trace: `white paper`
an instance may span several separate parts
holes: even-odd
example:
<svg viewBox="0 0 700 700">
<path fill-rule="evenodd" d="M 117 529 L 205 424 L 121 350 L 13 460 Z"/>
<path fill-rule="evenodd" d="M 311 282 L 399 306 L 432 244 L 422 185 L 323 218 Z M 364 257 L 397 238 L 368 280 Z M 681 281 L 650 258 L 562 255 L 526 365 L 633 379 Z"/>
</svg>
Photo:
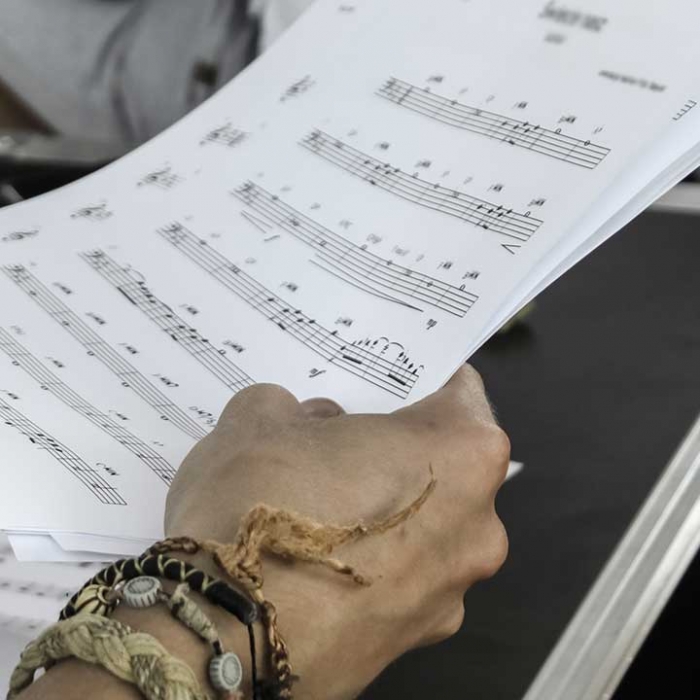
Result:
<svg viewBox="0 0 700 700">
<path fill-rule="evenodd" d="M 39 620 L 49 623 L 58 619 L 58 613 L 72 595 L 93 575 L 103 567 L 99 564 L 71 563 L 53 564 L 20 562 L 14 555 L 7 540 L 3 537 L 0 541 L 0 615 L 7 619 Z"/>
<path fill-rule="evenodd" d="M 0 534 L 0 683 L 6 688 L 12 670 L 18 661 L 22 649 L 46 627 L 57 620 L 59 612 L 76 590 L 102 567 L 95 564 L 72 563 L 66 564 L 31 564 L 18 562 L 11 551 L 7 538 Z"/>
<path fill-rule="evenodd" d="M 3 470 L 12 485 L 0 493 L 0 528 L 150 540 L 162 535 L 162 508 L 168 481 L 188 449 L 209 430 L 234 392 L 257 381 L 281 383 L 301 398 L 330 395 L 351 411 L 391 411 L 435 391 L 527 296 L 603 236 L 662 185 L 653 172 L 679 168 L 680 158 L 643 160 L 647 150 L 696 118 L 692 68 L 700 53 L 694 30 L 700 7 L 689 0 L 672 0 L 662 9 L 632 1 L 581 0 L 575 9 L 534 0 L 437 0 L 431 3 L 380 0 L 318 2 L 273 49 L 209 102 L 166 133 L 114 165 L 70 187 L 0 213 L 0 357 Z M 605 196 L 611 205 L 584 227 L 580 224 Z M 640 162 L 646 163 L 643 177 L 631 175 Z"/>
<path fill-rule="evenodd" d="M 138 556 L 145 552 L 153 543 L 151 540 L 118 538 L 70 533 L 52 533 L 51 537 L 63 551 L 70 554 L 87 552 L 100 557 L 129 557 Z"/>
<path fill-rule="evenodd" d="M 63 549 L 59 543 L 48 533 L 9 533 L 8 539 L 14 555 L 18 562 L 25 563 L 35 562 L 72 563 L 95 562 L 101 563 L 107 561 L 115 560 L 121 557 L 104 553 L 89 551 L 71 551 Z"/>
<path fill-rule="evenodd" d="M 520 462 L 511 461 L 509 465 L 508 471 L 506 477 L 506 481 L 514 477 L 522 472 L 524 468 L 524 464 Z"/>
</svg>

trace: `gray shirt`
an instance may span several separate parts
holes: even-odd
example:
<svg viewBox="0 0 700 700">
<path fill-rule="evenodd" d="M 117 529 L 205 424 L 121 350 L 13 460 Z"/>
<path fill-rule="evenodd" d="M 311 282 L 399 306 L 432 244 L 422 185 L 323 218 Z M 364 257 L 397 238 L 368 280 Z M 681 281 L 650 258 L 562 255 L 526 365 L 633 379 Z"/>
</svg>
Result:
<svg viewBox="0 0 700 700">
<path fill-rule="evenodd" d="M 257 44 L 257 21 L 248 11 L 246 0 L 0 0 L 0 78 L 40 116 L 60 132 L 73 136 L 133 143 L 145 140 L 177 120 L 232 77 L 252 59 Z"/>
</svg>

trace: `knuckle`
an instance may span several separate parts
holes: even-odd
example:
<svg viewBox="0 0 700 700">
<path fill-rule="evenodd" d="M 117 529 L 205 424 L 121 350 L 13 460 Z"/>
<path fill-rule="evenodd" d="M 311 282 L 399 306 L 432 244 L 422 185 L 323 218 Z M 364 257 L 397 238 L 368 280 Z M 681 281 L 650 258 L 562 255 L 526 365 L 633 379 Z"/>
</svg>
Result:
<svg viewBox="0 0 700 700">
<path fill-rule="evenodd" d="M 456 635 L 460 630 L 463 624 L 465 612 L 463 603 L 461 600 L 456 606 L 452 606 L 439 622 L 434 632 L 436 641 L 442 641 L 450 638 Z"/>
<path fill-rule="evenodd" d="M 494 483 L 500 486 L 505 479 L 510 459 L 510 440 L 504 431 L 494 424 L 480 424 L 476 426 L 472 424 L 462 429 L 453 429 L 441 436 L 440 450 L 445 457 L 457 465 L 462 465 L 465 461 L 482 465 L 484 477 L 483 486 L 487 492 L 492 493 Z M 473 488 L 466 480 L 464 485 Z"/>
<path fill-rule="evenodd" d="M 466 381 L 471 384 L 481 392 L 485 392 L 485 385 L 481 374 L 470 364 L 468 363 L 463 366 L 462 371 L 464 374 Z"/>
<path fill-rule="evenodd" d="M 296 401 L 293 395 L 286 389 L 279 385 L 268 383 L 259 383 L 246 388 L 237 393 L 232 402 L 238 400 L 250 404 L 274 404 L 291 399 Z"/>
<path fill-rule="evenodd" d="M 485 542 L 483 551 L 480 558 L 479 567 L 479 579 L 485 579 L 490 578 L 496 574 L 502 567 L 506 561 L 509 549 L 508 537 L 505 528 L 499 518 L 496 515 Z"/>
<path fill-rule="evenodd" d="M 273 384 L 260 383 L 243 389 L 228 401 L 221 414 L 218 425 L 224 425 L 234 422 L 251 413 L 271 415 L 276 409 L 299 405 L 293 394 L 279 385 Z"/>
<path fill-rule="evenodd" d="M 511 448 L 510 439 L 503 429 L 494 424 L 483 426 L 480 430 L 480 448 L 484 457 L 490 461 L 500 464 L 507 464 L 510 458 Z"/>
</svg>

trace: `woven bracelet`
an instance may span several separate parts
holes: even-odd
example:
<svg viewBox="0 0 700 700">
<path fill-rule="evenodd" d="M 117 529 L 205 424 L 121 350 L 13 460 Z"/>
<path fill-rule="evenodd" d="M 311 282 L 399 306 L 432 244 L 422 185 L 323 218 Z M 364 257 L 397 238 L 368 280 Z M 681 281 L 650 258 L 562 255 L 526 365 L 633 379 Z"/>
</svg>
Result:
<svg viewBox="0 0 700 700">
<path fill-rule="evenodd" d="M 58 661 L 72 657 L 102 667 L 123 681 L 136 685 L 144 696 L 150 700 L 161 700 L 168 697 L 183 700 L 209 700 L 209 696 L 200 686 L 193 672 L 185 663 L 173 656 L 152 636 L 135 630 L 124 624 L 105 617 L 85 613 L 71 619 L 56 623 L 26 647 L 11 677 L 8 699 L 13 698 L 33 682 L 36 671 L 41 668 L 48 668 Z"/>
<path fill-rule="evenodd" d="M 106 599 L 105 593 L 118 583 L 144 575 L 162 578 L 179 583 L 187 583 L 193 591 L 198 592 L 213 604 L 234 615 L 240 622 L 249 627 L 258 620 L 259 612 L 256 603 L 220 579 L 212 577 L 186 562 L 161 554 L 148 553 L 140 557 L 117 561 L 94 576 L 72 597 L 60 613 L 59 620 L 65 620 L 84 610 L 99 614 L 109 614 L 114 608 L 114 602 Z"/>
<path fill-rule="evenodd" d="M 178 584 L 173 593 L 167 593 L 163 588 L 160 580 L 154 577 L 142 576 L 130 580 L 111 590 L 112 596 L 129 607 L 137 609 L 145 609 L 161 602 L 170 610 L 171 614 L 211 647 L 213 654 L 207 666 L 209 679 L 212 686 L 227 698 L 243 698 L 239 690 L 243 678 L 243 671 L 239 656 L 233 651 L 226 652 L 216 626 L 196 602 L 188 596 L 189 586 L 185 583 Z M 253 664 L 253 674 L 256 666 Z"/>
<path fill-rule="evenodd" d="M 59 619 L 66 620 L 74 617 L 79 613 L 87 613 L 108 617 L 114 610 L 120 600 L 112 594 L 116 585 L 144 576 L 162 578 L 179 583 L 187 583 L 190 589 L 203 595 L 213 604 L 234 615 L 247 628 L 251 661 L 251 676 L 254 698 L 259 697 L 256 647 L 254 625 L 259 616 L 259 609 L 256 603 L 245 596 L 222 580 L 210 576 L 190 564 L 162 553 L 147 552 L 137 558 L 117 561 L 99 572 L 84 584 L 60 612 Z"/>
</svg>

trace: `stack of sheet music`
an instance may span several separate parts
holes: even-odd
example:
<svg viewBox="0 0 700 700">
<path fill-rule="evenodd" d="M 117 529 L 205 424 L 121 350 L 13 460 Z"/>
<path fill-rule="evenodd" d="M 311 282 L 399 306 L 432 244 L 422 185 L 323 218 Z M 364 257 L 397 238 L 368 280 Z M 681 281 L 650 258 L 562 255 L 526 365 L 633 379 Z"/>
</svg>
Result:
<svg viewBox="0 0 700 700">
<path fill-rule="evenodd" d="M 59 612 L 72 594 L 101 567 L 97 564 L 69 563 L 56 564 L 19 562 L 13 554 L 6 537 L 0 534 L 0 680 L 5 686 L 24 646 L 43 629 L 57 620 Z"/>
<path fill-rule="evenodd" d="M 319 0 L 292 30 L 240 77 L 176 126 L 121 161 L 70 187 L 0 212 L 0 403 L 3 485 L 0 494 L 0 524 L 24 558 L 61 558 L 67 550 L 80 560 L 134 552 L 161 535 L 165 491 L 184 454 L 209 431 L 231 394 L 257 381 L 282 383 L 301 398 L 329 394 L 352 411 L 392 411 L 435 390 L 514 313 L 696 166 L 700 158 L 700 112 L 695 103 L 700 82 L 699 4 L 694 0 L 669 0 L 662 5 L 631 0 L 499 0 L 408 2 L 404 0 Z"/>
</svg>

